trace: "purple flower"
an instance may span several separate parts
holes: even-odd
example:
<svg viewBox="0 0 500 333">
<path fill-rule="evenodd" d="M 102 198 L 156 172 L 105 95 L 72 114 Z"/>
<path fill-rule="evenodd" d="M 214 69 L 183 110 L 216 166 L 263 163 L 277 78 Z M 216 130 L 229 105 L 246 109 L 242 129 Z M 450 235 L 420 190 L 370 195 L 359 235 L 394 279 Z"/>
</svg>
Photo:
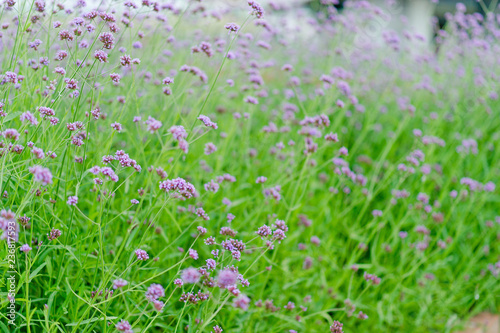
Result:
<svg viewBox="0 0 500 333">
<path fill-rule="evenodd" d="M 47 234 L 49 241 L 55 240 L 56 239 L 61 236 L 62 232 L 58 229 L 52 229 L 49 234 Z"/>
<path fill-rule="evenodd" d="M 325 135 L 324 139 L 328 141 L 336 142 L 340 141 L 338 139 L 338 135 L 335 133 L 330 133 Z"/>
<path fill-rule="evenodd" d="M 422 225 L 418 225 L 417 227 L 416 225 L 415 231 L 418 233 L 425 234 L 423 235 L 428 235 L 430 234 L 430 230 L 424 226 Z"/>
<path fill-rule="evenodd" d="M 204 151 L 205 155 L 209 155 L 217 151 L 217 147 L 212 143 L 210 142 L 206 144 L 205 143 L 205 147 Z"/>
<path fill-rule="evenodd" d="M 264 14 L 264 10 L 262 6 L 258 3 L 254 1 L 248 1 L 248 5 L 251 7 L 252 11 L 251 13 L 260 19 Z"/>
<path fill-rule="evenodd" d="M 149 256 L 146 251 L 145 251 L 141 249 L 137 249 L 136 251 L 135 249 L 135 253 L 138 260 L 144 261 L 149 259 Z"/>
<path fill-rule="evenodd" d="M 330 332 L 335 333 L 343 333 L 343 324 L 338 321 L 334 321 L 332 325 L 330 327 Z"/>
<path fill-rule="evenodd" d="M 15 141 L 16 141 L 19 139 L 20 135 L 18 131 L 14 129 L 7 129 L 3 132 L 4 133 L 0 132 L 0 136 L 4 136 L 5 138 L 12 139 Z M 38 158 L 43 158 L 43 151 L 41 149 L 37 148 L 34 149 L 39 149 L 40 152 L 41 150 L 42 156 L 42 157 L 38 157 L 41 154 L 36 154 Z"/>
<path fill-rule="evenodd" d="M 210 118 L 204 115 L 200 115 L 197 119 L 201 120 L 204 124 L 204 125 L 208 127 L 212 127 L 213 129 L 217 129 L 218 127 L 216 123 L 212 122 Z"/>
<path fill-rule="evenodd" d="M 272 231 L 270 227 L 264 224 L 261 228 L 260 226 L 256 232 L 256 234 L 258 234 L 263 239 L 271 235 L 272 233 Z"/>
<path fill-rule="evenodd" d="M 165 85 L 169 85 L 173 83 L 174 83 L 174 79 L 169 77 L 165 77 L 162 81 L 163 84 Z"/>
<path fill-rule="evenodd" d="M 63 50 L 59 50 L 58 52 L 57 50 L 54 60 L 59 61 L 61 61 L 65 59 L 68 55 L 67 51 Z"/>
<path fill-rule="evenodd" d="M 55 111 L 49 107 L 41 106 L 37 108 L 37 109 L 42 116 L 51 116 L 55 115 Z"/>
<path fill-rule="evenodd" d="M 94 58 L 101 62 L 102 63 L 104 63 L 108 62 L 108 54 L 102 50 L 96 50 L 94 54 Z"/>
<path fill-rule="evenodd" d="M 206 213 L 202 207 L 200 207 L 196 209 L 195 214 L 200 217 L 204 219 L 205 220 L 210 220 L 209 216 Z"/>
<path fill-rule="evenodd" d="M 52 184 L 52 179 L 53 177 L 49 169 L 43 167 L 39 165 L 35 165 L 35 166 L 29 168 L 29 172 L 33 174 L 34 176 L 34 180 L 40 183 L 44 186 L 49 185 L 47 184 Z"/>
<path fill-rule="evenodd" d="M 159 188 L 165 192 L 174 192 L 176 191 L 184 197 L 188 199 L 188 198 L 192 198 L 196 193 L 195 187 L 190 183 L 181 178 L 177 178 L 175 179 L 162 181 L 159 186 Z"/>
<path fill-rule="evenodd" d="M 245 96 L 244 102 L 251 104 L 257 105 L 258 104 L 258 100 L 255 97 L 251 96 L 247 96 L 246 98 Z"/>
<path fill-rule="evenodd" d="M 486 183 L 483 188 L 485 190 L 483 191 L 490 192 L 494 192 L 496 187 L 496 186 L 493 182 L 489 181 L 491 182 Z"/>
<path fill-rule="evenodd" d="M 34 115 L 31 112 L 27 111 L 23 113 L 22 113 L 20 117 L 21 122 L 28 121 L 33 125 L 38 125 L 38 121 Z"/>
<path fill-rule="evenodd" d="M 156 300 L 154 302 L 153 300 L 153 305 L 157 311 L 162 311 L 163 307 L 165 306 L 164 302 Z"/>
<path fill-rule="evenodd" d="M 229 23 L 224 26 L 225 28 L 225 29 L 229 30 L 230 34 L 232 32 L 234 32 L 236 33 L 240 28 L 240 26 L 235 23 Z"/>
<path fill-rule="evenodd" d="M 201 275 L 198 271 L 198 270 L 192 267 L 190 267 L 185 269 L 184 269 L 181 274 L 181 278 L 184 282 L 189 284 L 193 284 L 198 282 L 201 276 Z"/>
<path fill-rule="evenodd" d="M 125 67 L 126 67 L 130 66 L 132 62 L 132 58 L 128 55 L 124 55 L 120 57 L 120 64 Z"/>
<path fill-rule="evenodd" d="M 62 40 L 73 41 L 74 37 L 68 30 L 61 30 L 58 35 L 59 35 L 60 40 Z"/>
<path fill-rule="evenodd" d="M 199 232 L 200 236 L 202 236 L 206 234 L 208 230 L 206 228 L 199 226 L 198 225 L 197 229 Z"/>
<path fill-rule="evenodd" d="M 209 191 L 215 193 L 219 190 L 220 185 L 212 180 L 210 182 L 205 184 L 204 187 L 206 191 Z"/>
<path fill-rule="evenodd" d="M 358 319 L 364 320 L 368 319 L 368 316 L 364 313 L 361 311 L 358 313 Z"/>
<path fill-rule="evenodd" d="M 419 193 L 417 196 L 417 200 L 423 202 L 421 203 L 427 204 L 429 201 L 429 196 L 427 194 L 423 193 Z"/>
<path fill-rule="evenodd" d="M 42 149 L 40 148 L 35 147 L 32 149 L 32 153 L 36 156 L 37 159 L 42 159 L 46 156 L 45 155 Z M 4 131 L 4 135 L 7 137 L 10 137 L 5 133 Z"/>
<path fill-rule="evenodd" d="M 207 269 L 210 270 L 214 270 L 216 267 L 216 261 L 212 259 L 207 259 L 206 261 Z"/>
<path fill-rule="evenodd" d="M 236 308 L 239 308 L 245 311 L 248 310 L 249 305 L 250 303 L 250 299 L 245 295 L 241 294 L 236 298 L 235 298 L 233 302 L 233 306 Z"/>
<path fill-rule="evenodd" d="M 132 327 L 128 321 L 122 320 L 116 324 L 115 327 L 119 332 L 132 333 Z"/>
<path fill-rule="evenodd" d="M 100 34 L 98 38 L 104 45 L 102 46 L 106 49 L 112 49 L 114 44 L 114 37 L 112 33 L 108 32 L 104 32 Z"/>
<path fill-rule="evenodd" d="M 120 133 L 122 129 L 122 125 L 119 123 L 115 122 L 111 124 L 111 127 L 115 130 Z"/>
<path fill-rule="evenodd" d="M 76 196 L 69 196 L 67 200 L 67 204 L 71 206 L 76 206 L 76 205 L 78 202 L 78 197 Z"/>
<path fill-rule="evenodd" d="M 278 241 L 278 243 L 282 242 L 280 241 L 286 238 L 285 232 L 283 230 L 279 229 L 275 230 L 274 230 L 272 239 Z"/>
<path fill-rule="evenodd" d="M 273 197 L 276 201 L 280 201 L 281 200 L 281 196 L 280 192 L 281 190 L 281 186 L 278 185 L 278 186 L 273 187 L 264 189 L 263 192 L 263 193 L 266 198 L 269 197 Z"/>
<path fill-rule="evenodd" d="M 25 244 L 20 247 L 20 251 L 27 253 L 33 249 L 27 244 Z"/>
<path fill-rule="evenodd" d="M 267 177 L 261 176 L 256 179 L 256 183 L 263 183 L 267 181 Z"/>
<path fill-rule="evenodd" d="M 381 280 L 380 278 L 373 274 L 369 274 L 366 272 L 364 272 L 364 279 L 367 281 L 372 281 L 373 284 L 376 285 L 380 284 Z"/>
<path fill-rule="evenodd" d="M 348 154 L 348 149 L 345 147 L 341 147 L 339 150 L 339 155 L 343 156 L 347 156 Z"/>
<path fill-rule="evenodd" d="M 190 257 L 195 260 L 199 259 L 199 256 L 197 251 L 193 249 L 189 249 L 188 254 L 189 252 L 189 257 Z"/>
<path fill-rule="evenodd" d="M 150 116 L 148 116 L 148 121 L 147 119 L 145 123 L 147 126 L 147 130 L 151 133 L 153 133 L 160 129 L 162 126 L 162 122 L 157 120 L 154 118 Z"/>
<path fill-rule="evenodd" d="M 264 41 L 261 40 L 256 43 L 258 47 L 260 47 L 267 50 L 271 49 L 271 45 L 268 43 Z M 294 77 L 292 80 L 293 84 L 292 82 L 293 85 L 297 85 L 296 82 L 297 77 Z"/>
<path fill-rule="evenodd" d="M 225 270 L 220 271 L 218 276 L 218 280 L 217 280 L 219 287 L 224 288 L 226 288 L 231 285 L 235 285 L 236 284 L 238 275 L 236 273 L 229 269 L 225 269 Z"/>
<path fill-rule="evenodd" d="M 187 138 L 187 133 L 183 126 L 172 126 L 169 130 L 175 140 L 179 141 L 179 140 Z"/>
<path fill-rule="evenodd" d="M 153 302 L 157 300 L 161 297 L 165 297 L 165 291 L 163 287 L 159 284 L 154 284 L 153 282 L 148 288 L 145 294 L 146 299 L 147 299 L 151 302 Z"/>
<path fill-rule="evenodd" d="M 128 281 L 127 281 L 123 279 L 119 278 L 120 279 L 115 279 L 113 282 L 113 289 L 118 289 L 123 287 L 127 285 L 128 285 Z"/>
</svg>

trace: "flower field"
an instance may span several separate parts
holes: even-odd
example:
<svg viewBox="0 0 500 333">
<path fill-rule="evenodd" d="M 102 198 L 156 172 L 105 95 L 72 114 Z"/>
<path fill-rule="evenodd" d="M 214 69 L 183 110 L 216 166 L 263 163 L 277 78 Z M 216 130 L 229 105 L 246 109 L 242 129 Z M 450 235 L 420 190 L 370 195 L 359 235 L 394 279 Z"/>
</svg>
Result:
<svg viewBox="0 0 500 333">
<path fill-rule="evenodd" d="M 383 22 L 405 21 L 396 2 L 388 0 L 382 9 L 367 1 L 349 0 L 340 8 L 335 0 L 323 0 L 311 8 L 292 10 L 285 5 L 251 1 L 103 1 L 91 4 L 84 1 L 5 0 L 0 9 L 0 332 L 271 332 L 300 333 L 331 332 L 455 332 L 463 328 L 468 319 L 481 312 L 500 313 L 500 195 L 497 186 L 500 175 L 500 9 L 482 3 L 486 14 L 468 13 L 462 3 L 446 16 L 445 26 L 432 22 L 435 34 L 431 40 L 409 29 L 397 31 Z"/>
</svg>

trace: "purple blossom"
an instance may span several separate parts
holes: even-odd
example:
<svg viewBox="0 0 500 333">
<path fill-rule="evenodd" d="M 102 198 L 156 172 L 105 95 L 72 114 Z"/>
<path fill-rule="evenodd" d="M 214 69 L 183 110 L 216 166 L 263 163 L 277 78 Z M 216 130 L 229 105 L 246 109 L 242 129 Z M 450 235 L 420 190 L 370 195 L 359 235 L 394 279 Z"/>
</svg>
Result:
<svg viewBox="0 0 500 333">
<path fill-rule="evenodd" d="M 204 151 L 205 155 L 209 155 L 217 151 L 217 147 L 212 143 L 210 142 L 206 144 L 205 143 L 205 147 Z"/>
<path fill-rule="evenodd" d="M 210 118 L 204 115 L 200 115 L 197 119 L 201 120 L 204 124 L 204 125 L 208 127 L 213 127 L 211 128 L 216 129 L 218 128 L 217 124 L 211 121 Z"/>
<path fill-rule="evenodd" d="M 256 179 L 256 183 L 263 183 L 267 181 L 267 177 L 261 176 Z"/>
<path fill-rule="evenodd" d="M 162 181 L 159 186 L 160 189 L 168 193 L 173 192 L 177 192 L 181 195 L 187 199 L 192 198 L 196 193 L 195 187 L 190 183 L 181 178 L 177 178 L 175 179 Z"/>
<path fill-rule="evenodd" d="M 271 228 L 266 225 L 262 225 L 264 226 L 259 227 L 255 234 L 258 234 L 263 239 L 271 235 L 272 233 L 272 232 Z"/>
<path fill-rule="evenodd" d="M 343 333 L 343 324 L 338 321 L 333 321 L 333 323 L 330 327 L 330 332 L 335 333 Z"/>
<path fill-rule="evenodd" d="M 222 288 L 226 288 L 231 285 L 235 285 L 236 284 L 238 275 L 236 273 L 229 269 L 225 269 L 225 270 L 220 271 L 217 279 L 218 286 Z"/>
<path fill-rule="evenodd" d="M 216 261 L 212 259 L 207 259 L 206 261 L 207 269 L 210 270 L 214 270 L 216 267 Z"/>
<path fill-rule="evenodd" d="M 181 278 L 184 282 L 189 284 L 193 284 L 198 282 L 201 276 L 197 269 L 190 267 L 185 269 L 184 269 L 181 274 Z"/>
<path fill-rule="evenodd" d="M 29 172 L 33 174 L 34 176 L 34 180 L 40 183 L 44 186 L 49 185 L 47 184 L 52 184 L 52 174 L 48 168 L 45 168 L 39 165 L 35 165 L 35 166 L 29 168 Z"/>
<path fill-rule="evenodd" d="M 27 244 L 25 244 L 21 246 L 20 249 L 21 252 L 27 253 L 33 249 Z"/>
<path fill-rule="evenodd" d="M 71 206 L 76 206 L 76 205 L 78 202 L 78 197 L 76 196 L 69 196 L 67 200 L 67 204 Z"/>
<path fill-rule="evenodd" d="M 250 1 L 248 1 L 248 5 L 251 7 L 252 11 L 251 13 L 260 19 L 264 14 L 264 10 L 262 6 L 258 3 L 252 0 Z"/>
<path fill-rule="evenodd" d="M 175 140 L 179 141 L 179 140 L 187 138 L 187 133 L 184 128 L 183 126 L 172 126 L 169 130 Z"/>
<path fill-rule="evenodd" d="M 58 238 L 62 235 L 62 232 L 58 229 L 51 229 L 50 233 L 48 234 L 47 234 L 49 242 L 50 241 L 54 240 Z"/>
<path fill-rule="evenodd" d="M 240 294 L 238 297 L 233 300 L 233 305 L 235 308 L 239 308 L 245 311 L 248 310 L 249 304 L 250 304 L 250 300 L 246 295 Z"/>
<path fill-rule="evenodd" d="M 138 260 L 144 261 L 149 259 L 149 256 L 146 251 L 145 251 L 141 249 L 137 249 L 136 251 L 135 249 L 135 254 Z"/>
<path fill-rule="evenodd" d="M 115 289 L 115 290 L 123 287 L 127 285 L 128 285 L 128 281 L 120 278 L 118 279 L 113 280 L 113 289 Z"/>
<path fill-rule="evenodd" d="M 111 127 L 115 130 L 120 133 L 122 130 L 122 125 L 119 123 L 115 122 L 111 124 Z"/>
<path fill-rule="evenodd" d="M 145 123 L 147 126 L 147 130 L 151 133 L 153 133 L 159 130 L 162 126 L 162 122 L 157 120 L 150 116 L 149 116 Z"/>
<path fill-rule="evenodd" d="M 255 97 L 251 96 L 248 96 L 244 98 L 244 102 L 251 104 L 259 104 L 257 99 Z"/>
<path fill-rule="evenodd" d="M 189 249 L 188 254 L 189 252 L 189 257 L 190 257 L 195 260 L 199 259 L 199 256 L 197 251 L 193 249 Z"/>
<path fill-rule="evenodd" d="M 130 333 L 134 332 L 132 330 L 132 327 L 129 322 L 122 319 L 122 320 L 115 325 L 116 330 L 120 332 Z"/>
<path fill-rule="evenodd" d="M 215 193 L 219 190 L 219 184 L 211 180 L 210 182 L 205 184 L 204 187 L 206 191 L 209 191 Z"/>
<path fill-rule="evenodd" d="M 145 294 L 146 299 L 147 299 L 151 302 L 153 302 L 157 300 L 161 297 L 165 297 L 165 291 L 163 287 L 159 284 L 154 284 L 153 282 L 148 288 Z"/>
<path fill-rule="evenodd" d="M 96 50 L 94 53 L 94 58 L 98 60 L 99 62 L 104 63 L 108 62 L 108 54 L 102 50 Z"/>
<path fill-rule="evenodd" d="M 224 26 L 225 28 L 226 29 L 230 31 L 228 32 L 233 32 L 237 33 L 240 28 L 240 26 L 235 23 L 229 23 Z"/>
</svg>

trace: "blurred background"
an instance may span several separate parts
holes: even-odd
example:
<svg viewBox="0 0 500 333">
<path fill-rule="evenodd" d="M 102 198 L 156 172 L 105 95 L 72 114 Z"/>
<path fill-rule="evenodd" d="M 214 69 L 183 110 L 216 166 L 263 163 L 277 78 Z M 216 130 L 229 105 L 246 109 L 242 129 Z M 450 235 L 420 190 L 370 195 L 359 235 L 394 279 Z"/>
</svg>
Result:
<svg viewBox="0 0 500 333">
<path fill-rule="evenodd" d="M 431 44 L 436 32 L 436 25 L 440 28 L 444 27 L 446 23 L 446 13 L 454 13 L 458 4 L 463 4 L 466 8 L 466 13 L 478 13 L 484 16 L 486 12 L 493 11 L 500 14 L 500 0 L 357 0 L 371 3 L 384 10 L 384 17 L 375 23 L 376 28 L 390 29 L 400 33 L 406 31 L 410 31 L 423 37 L 427 43 Z M 272 15 L 265 15 L 266 20 L 270 17 L 284 19 L 287 25 L 296 26 L 307 38 L 308 33 L 307 20 L 316 14 L 322 12 L 326 14 L 325 5 L 333 6 L 341 13 L 344 9 L 344 5 L 347 0 L 256 0 L 267 9 L 272 8 Z M 186 9 L 191 2 L 193 7 L 200 6 L 205 8 L 209 11 L 216 10 L 222 10 L 223 17 L 227 10 L 237 10 L 242 11 L 247 9 L 247 0 L 200 0 L 196 1 L 184 0 L 157 0 L 160 4 L 173 3 L 177 8 Z M 109 5 L 114 0 L 83 0 L 89 7 L 93 7 Z M 71 4 L 82 0 L 55 1 Z M 297 17 L 296 13 L 300 13 L 301 17 Z M 142 2 L 138 0 L 134 2 Z M 500 16 L 496 19 L 500 20 Z"/>
<path fill-rule="evenodd" d="M 410 30 L 425 37 L 428 42 L 434 37 L 433 21 L 434 16 L 438 21 L 439 26 L 442 27 L 446 24 L 446 13 L 455 13 L 457 5 L 460 3 L 466 6 L 466 13 L 479 13 L 484 16 L 487 11 L 493 11 L 498 8 L 498 0 L 396 0 L 370 0 L 368 1 L 384 9 L 390 14 L 398 14 L 405 17 L 406 24 L 399 21 L 402 20 L 391 20 L 392 28 L 397 31 Z M 276 0 L 284 4 L 294 2 L 299 6 L 305 6 L 309 7 L 315 11 L 320 10 L 322 0 Z M 330 0 L 339 11 L 342 11 L 345 0 Z"/>
<path fill-rule="evenodd" d="M 442 28 L 446 23 L 446 13 L 455 13 L 457 4 L 462 3 L 466 8 L 466 13 L 479 13 L 483 15 L 488 11 L 494 11 L 499 12 L 499 0 L 463 0 L 459 1 L 455 0 L 366 0 L 383 9 L 386 14 L 389 14 L 387 22 L 378 22 L 388 28 L 400 32 L 409 30 L 422 36 L 430 43 L 435 33 L 435 23 Z M 307 9 L 313 13 L 323 11 L 326 3 L 335 6 L 338 11 L 343 11 L 346 0 L 259 0 L 260 3 L 271 7 L 277 11 L 288 12 L 294 12 Z M 238 6 L 247 1 L 240 0 L 219 0 L 226 5 Z M 208 2 L 202 2 L 208 5 Z M 302 25 L 299 21 L 297 24 Z"/>
</svg>

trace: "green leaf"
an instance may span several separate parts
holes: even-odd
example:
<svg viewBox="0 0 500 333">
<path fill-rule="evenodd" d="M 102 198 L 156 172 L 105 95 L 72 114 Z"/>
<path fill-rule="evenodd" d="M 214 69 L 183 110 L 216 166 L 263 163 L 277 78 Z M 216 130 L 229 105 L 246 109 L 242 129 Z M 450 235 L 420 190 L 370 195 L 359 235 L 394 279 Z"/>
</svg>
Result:
<svg viewBox="0 0 500 333">
<path fill-rule="evenodd" d="M 53 271 L 51 261 L 51 257 L 46 256 L 45 263 L 47 267 L 47 271 L 48 271 L 50 277 L 52 277 L 52 273 Z"/>
<path fill-rule="evenodd" d="M 10 332 L 6 325 L 4 323 L 0 322 L 0 328 L 2 328 L 3 332 L 8 333 Z"/>
<path fill-rule="evenodd" d="M 105 320 L 103 319 L 105 318 L 93 318 L 85 320 L 84 320 L 80 322 L 75 322 L 68 324 L 65 325 L 67 326 L 74 326 L 86 324 L 91 323 L 97 321 Z M 106 319 L 109 320 L 117 319 L 119 317 L 107 317 Z"/>
<path fill-rule="evenodd" d="M 15 112 L 10 113 L 4 118 L 4 122 L 10 121 L 11 120 L 19 116 L 23 112 L 19 111 L 17 111 Z"/>
<path fill-rule="evenodd" d="M 45 262 L 42 264 L 33 271 L 31 273 L 29 277 L 28 282 L 31 282 L 32 279 L 37 276 L 37 275 L 40 271 L 44 267 L 46 266 L 46 262 Z"/>
</svg>

